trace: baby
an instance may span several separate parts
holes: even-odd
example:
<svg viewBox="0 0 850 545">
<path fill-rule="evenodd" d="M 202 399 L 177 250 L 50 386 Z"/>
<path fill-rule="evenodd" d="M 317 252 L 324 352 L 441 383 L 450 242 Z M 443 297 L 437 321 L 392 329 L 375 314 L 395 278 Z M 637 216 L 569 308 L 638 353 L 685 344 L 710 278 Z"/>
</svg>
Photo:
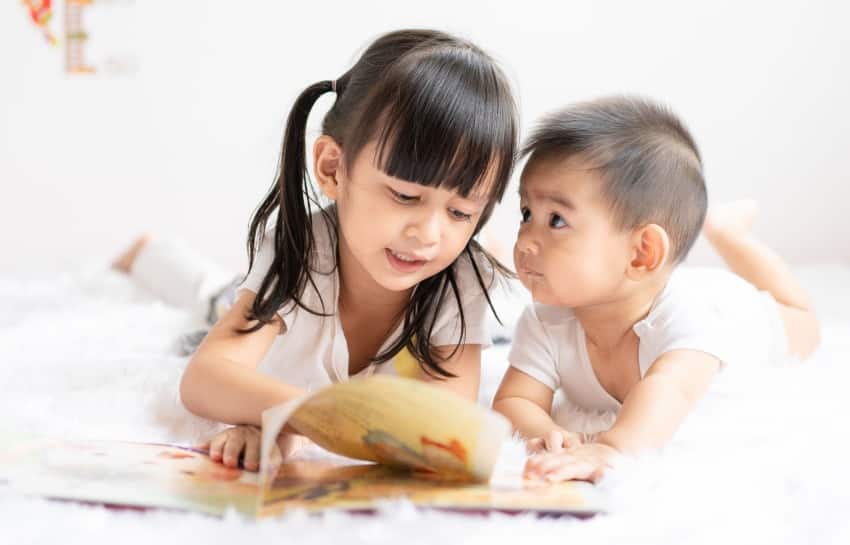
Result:
<svg viewBox="0 0 850 545">
<path fill-rule="evenodd" d="M 526 143 L 522 155 L 529 157 L 521 175 L 520 190 L 522 220 L 514 250 L 517 273 L 536 301 L 524 311 L 517 327 L 507 372 L 494 399 L 494 409 L 507 416 L 535 453 L 526 464 L 526 477 L 555 481 L 577 479 L 596 481 L 619 453 L 632 454 L 664 445 L 697 401 L 704 395 L 716 373 L 725 365 L 751 365 L 790 355 L 806 358 L 819 344 L 819 325 L 807 296 L 782 259 L 748 232 L 756 210 L 753 202 L 739 202 L 707 213 L 707 197 L 700 155 L 690 133 L 670 110 L 642 98 L 616 97 L 580 104 L 547 116 Z M 559 388 L 572 404 L 588 409 L 617 411 L 612 427 L 585 444 L 577 434 L 561 428 L 550 417 L 553 395 Z M 679 268 L 701 231 L 732 271 Z"/>
</svg>

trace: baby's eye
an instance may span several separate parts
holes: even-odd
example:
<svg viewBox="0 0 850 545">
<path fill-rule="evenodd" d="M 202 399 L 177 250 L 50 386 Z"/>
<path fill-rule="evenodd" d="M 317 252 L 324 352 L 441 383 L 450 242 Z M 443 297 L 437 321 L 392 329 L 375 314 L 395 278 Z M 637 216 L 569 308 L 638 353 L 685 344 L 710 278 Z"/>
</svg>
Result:
<svg viewBox="0 0 850 545">
<path fill-rule="evenodd" d="M 530 221 L 531 215 L 531 210 L 526 207 L 522 207 L 521 210 L 521 214 L 522 218 L 521 223 L 526 223 Z"/>
<path fill-rule="evenodd" d="M 405 204 L 414 202 L 418 200 L 418 196 L 413 196 L 400 193 L 394 190 L 390 189 L 390 191 L 394 199 L 399 202 Z"/>
<path fill-rule="evenodd" d="M 468 221 L 471 219 L 472 215 L 450 207 L 449 211 L 453 218 L 460 221 Z"/>
<path fill-rule="evenodd" d="M 560 229 L 568 226 L 567 222 L 558 214 L 552 214 L 549 222 L 549 226 L 556 229 Z"/>
</svg>

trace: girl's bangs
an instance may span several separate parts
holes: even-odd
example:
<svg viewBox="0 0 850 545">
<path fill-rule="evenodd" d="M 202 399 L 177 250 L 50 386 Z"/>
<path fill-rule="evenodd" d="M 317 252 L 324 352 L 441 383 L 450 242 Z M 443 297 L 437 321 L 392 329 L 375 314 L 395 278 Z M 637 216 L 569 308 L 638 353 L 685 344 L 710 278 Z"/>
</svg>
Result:
<svg viewBox="0 0 850 545">
<path fill-rule="evenodd" d="M 386 175 L 427 186 L 455 190 L 466 198 L 483 182 L 488 181 L 488 192 L 491 197 L 501 198 L 510 176 L 516 150 L 517 123 L 514 103 L 509 89 L 491 69 L 474 62 L 475 58 L 451 50 L 419 59 L 400 75 L 402 81 L 387 81 L 384 90 L 390 94 L 379 93 L 365 113 L 363 129 L 377 136 L 376 164 Z"/>
</svg>

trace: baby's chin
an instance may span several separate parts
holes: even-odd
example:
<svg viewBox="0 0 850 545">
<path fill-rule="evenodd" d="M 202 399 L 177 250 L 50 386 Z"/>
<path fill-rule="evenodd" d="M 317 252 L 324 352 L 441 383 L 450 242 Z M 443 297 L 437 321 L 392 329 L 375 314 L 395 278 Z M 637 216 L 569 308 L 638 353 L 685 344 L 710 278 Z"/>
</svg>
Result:
<svg viewBox="0 0 850 545">
<path fill-rule="evenodd" d="M 573 308 L 578 305 L 575 302 L 567 300 L 554 294 L 543 286 L 529 286 L 524 283 L 523 284 L 530 293 L 534 302 L 550 306 L 568 308 Z"/>
<path fill-rule="evenodd" d="M 523 282 L 524 287 L 529 291 L 534 302 L 546 305 L 554 306 L 558 306 L 558 302 L 546 288 L 537 282 L 533 281 L 529 283 Z"/>
</svg>

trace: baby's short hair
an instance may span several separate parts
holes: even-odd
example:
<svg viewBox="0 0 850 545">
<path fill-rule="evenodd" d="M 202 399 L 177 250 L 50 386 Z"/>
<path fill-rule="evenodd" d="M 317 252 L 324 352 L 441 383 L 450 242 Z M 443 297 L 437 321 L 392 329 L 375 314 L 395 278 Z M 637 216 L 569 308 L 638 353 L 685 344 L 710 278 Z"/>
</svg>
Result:
<svg viewBox="0 0 850 545">
<path fill-rule="evenodd" d="M 692 136 L 682 122 L 666 107 L 642 97 L 617 96 L 576 104 L 545 116 L 533 132 L 522 149 L 522 156 L 529 156 L 525 170 L 537 162 L 548 160 L 565 160 L 576 155 L 587 161 L 601 173 L 605 182 L 602 193 L 612 209 L 616 224 L 623 229 L 631 229 L 651 223 L 661 225 L 670 237 L 672 264 L 684 260 L 701 231 L 707 208 L 707 196 L 700 155 Z"/>
</svg>

